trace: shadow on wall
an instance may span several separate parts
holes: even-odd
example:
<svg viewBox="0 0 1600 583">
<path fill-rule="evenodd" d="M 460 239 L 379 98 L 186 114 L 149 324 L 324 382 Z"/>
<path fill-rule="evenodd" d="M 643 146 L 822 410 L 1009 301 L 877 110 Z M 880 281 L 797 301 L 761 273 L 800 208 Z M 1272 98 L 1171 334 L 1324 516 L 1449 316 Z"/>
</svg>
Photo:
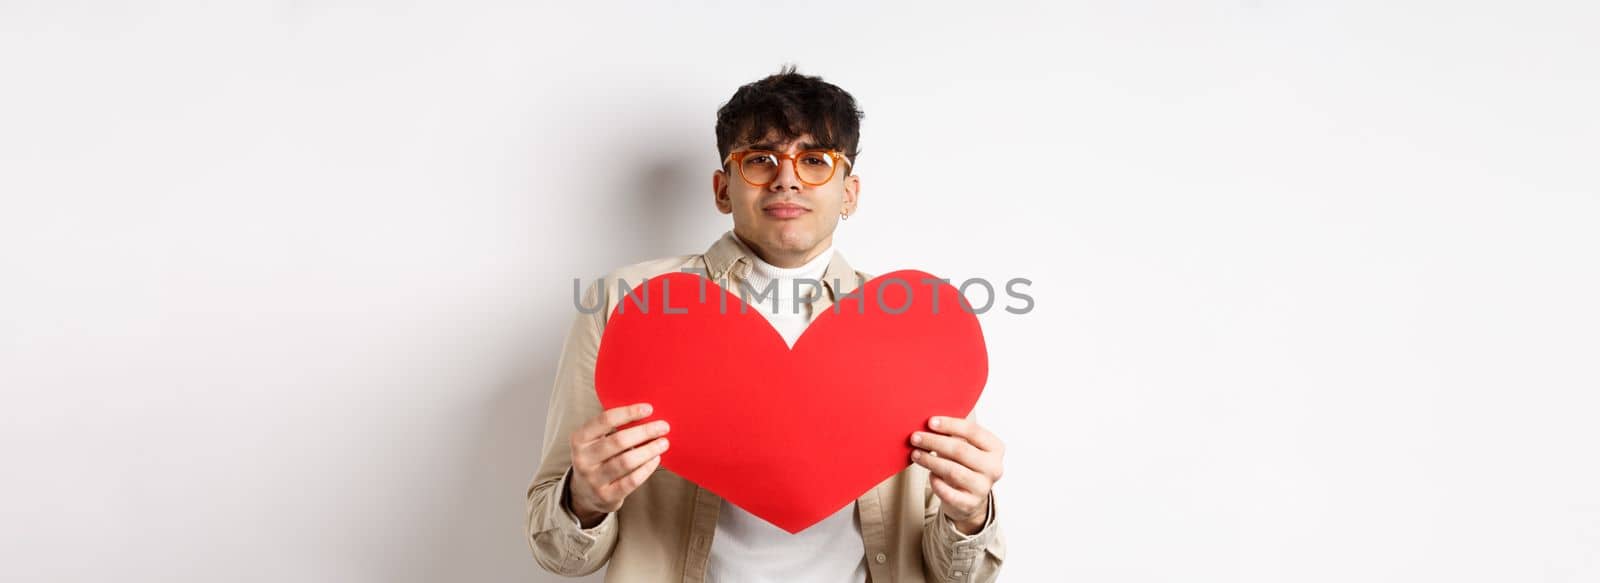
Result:
<svg viewBox="0 0 1600 583">
<path fill-rule="evenodd" d="M 528 239 L 533 248 L 554 249 L 563 257 L 546 268 L 571 267 L 576 273 L 536 280 L 538 285 L 560 286 L 560 294 L 528 294 L 540 297 L 560 297 L 560 302 L 527 306 L 528 324 L 517 332 L 515 355 L 498 386 L 473 393 L 492 396 L 466 425 L 476 429 L 457 454 L 458 465 L 440 469 L 457 473 L 438 480 L 451 484 L 451 499 L 437 506 L 446 509 L 430 524 L 419 525 L 438 531 L 425 539 L 438 542 L 440 547 L 410 550 L 432 555 L 425 572 L 397 574 L 397 581 L 431 582 L 506 581 L 547 583 L 603 580 L 604 569 L 582 579 L 563 578 L 542 570 L 534 560 L 525 539 L 524 493 L 538 465 L 546 415 L 560 349 L 575 312 L 570 302 L 571 276 L 590 280 L 618 266 L 653 258 L 701 251 L 732 224 L 714 210 L 709 191 L 711 169 L 679 156 L 684 148 L 659 148 L 659 143 L 690 142 L 699 135 L 685 130 L 673 132 L 670 139 L 654 143 L 635 134 L 610 142 L 640 162 L 633 172 L 597 184 L 591 201 L 571 208 L 587 209 L 574 216 L 529 218 Z M 589 233 L 610 232 L 603 245 L 571 244 L 550 240 L 552 233 Z M 561 224 L 559 229 L 539 229 L 540 224 Z M 529 197 L 549 196 L 539 192 L 528 192 Z"/>
</svg>

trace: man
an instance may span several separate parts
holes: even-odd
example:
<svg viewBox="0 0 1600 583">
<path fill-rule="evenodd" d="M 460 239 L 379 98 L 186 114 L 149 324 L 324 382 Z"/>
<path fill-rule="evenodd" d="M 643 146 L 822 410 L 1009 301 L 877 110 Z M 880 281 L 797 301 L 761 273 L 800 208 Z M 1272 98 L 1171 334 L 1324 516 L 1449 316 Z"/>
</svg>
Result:
<svg viewBox="0 0 1600 583">
<path fill-rule="evenodd" d="M 832 245 L 834 229 L 858 207 L 861 181 L 854 171 L 861 113 L 851 95 L 817 77 L 801 75 L 791 67 L 740 88 L 718 112 L 716 134 L 723 165 L 711 178 L 717 211 L 732 215 L 733 226 L 704 253 L 651 260 L 617 269 L 584 291 L 580 311 L 571 328 L 559 362 L 549 409 L 540 466 L 527 491 L 527 539 L 537 561 L 546 570 L 571 577 L 591 573 L 610 563 L 606 581 L 706 581 L 716 583 L 838 581 L 994 581 L 1003 560 L 1005 544 L 997 522 L 992 487 L 1002 474 L 1004 444 L 972 418 L 935 417 L 912 437 L 912 464 L 831 516 L 797 534 L 786 533 L 658 465 L 669 445 L 670 420 L 656 419 L 618 431 L 619 427 L 651 417 L 649 403 L 639 403 L 602 411 L 594 388 L 594 367 L 605 322 L 619 301 L 618 280 L 634 285 L 658 274 L 697 271 L 727 289 L 774 290 L 773 296 L 756 295 L 756 305 L 791 346 L 809 322 L 871 277 L 852 268 Z M 804 297 L 784 296 L 800 278 L 823 282 Z"/>
</svg>

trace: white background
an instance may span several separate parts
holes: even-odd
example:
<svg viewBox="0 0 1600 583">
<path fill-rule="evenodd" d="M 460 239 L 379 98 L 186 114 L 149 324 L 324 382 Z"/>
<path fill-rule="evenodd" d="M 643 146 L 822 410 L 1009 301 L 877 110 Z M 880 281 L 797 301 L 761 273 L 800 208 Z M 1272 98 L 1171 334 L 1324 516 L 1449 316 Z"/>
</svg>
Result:
<svg viewBox="0 0 1600 583">
<path fill-rule="evenodd" d="M 864 110 L 861 211 L 841 228 L 836 245 L 862 270 L 923 269 L 949 277 L 1032 278 L 1033 313 L 983 315 L 993 372 L 978 413 L 1011 447 L 996 499 L 1010 546 L 1003 581 L 1167 582 L 1594 581 L 1600 578 L 1600 186 L 1595 161 L 1600 149 L 1600 13 L 1591 2 L 1142 2 L 874 7 L 826 3 L 579 6 L 517 2 L 0 2 L 0 579 L 9 581 L 314 582 L 557 581 L 537 568 L 522 537 L 522 494 L 535 467 L 556 353 L 573 313 L 570 282 L 650 257 L 699 252 L 732 224 L 711 205 L 714 110 L 738 88 L 791 62 L 854 93 Z"/>
</svg>

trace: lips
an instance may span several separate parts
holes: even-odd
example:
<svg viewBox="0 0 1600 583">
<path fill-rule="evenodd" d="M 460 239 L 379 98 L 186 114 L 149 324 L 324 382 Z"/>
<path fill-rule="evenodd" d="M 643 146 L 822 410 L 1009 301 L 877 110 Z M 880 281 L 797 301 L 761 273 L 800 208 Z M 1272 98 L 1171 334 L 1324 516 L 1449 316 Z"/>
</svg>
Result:
<svg viewBox="0 0 1600 583">
<path fill-rule="evenodd" d="M 763 210 L 767 216 L 778 219 L 789 219 L 796 218 L 810 211 L 804 207 L 791 203 L 778 203 L 764 207 Z"/>
</svg>

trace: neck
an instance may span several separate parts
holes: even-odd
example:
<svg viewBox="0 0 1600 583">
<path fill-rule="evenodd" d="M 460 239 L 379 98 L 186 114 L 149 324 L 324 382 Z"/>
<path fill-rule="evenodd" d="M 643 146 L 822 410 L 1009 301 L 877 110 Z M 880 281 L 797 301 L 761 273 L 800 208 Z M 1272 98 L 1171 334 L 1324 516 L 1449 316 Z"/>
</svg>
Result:
<svg viewBox="0 0 1600 583">
<path fill-rule="evenodd" d="M 747 240 L 735 233 L 735 235 L 763 261 L 776 267 L 785 268 L 794 268 L 802 266 L 826 251 L 830 250 L 832 246 L 831 235 L 820 242 L 812 248 L 802 251 L 788 252 L 766 249 Z"/>
<path fill-rule="evenodd" d="M 752 258 L 751 268 L 746 275 L 746 282 L 755 290 L 771 290 L 771 304 L 764 304 L 765 300 L 755 300 L 759 304 L 776 306 L 795 306 L 805 294 L 801 290 L 801 281 L 808 281 L 818 288 L 809 293 L 821 292 L 820 286 L 830 262 L 831 249 L 824 249 L 806 263 L 793 267 L 783 267 L 774 265 L 759 257 Z M 799 310 L 791 313 L 799 314 Z"/>
</svg>

